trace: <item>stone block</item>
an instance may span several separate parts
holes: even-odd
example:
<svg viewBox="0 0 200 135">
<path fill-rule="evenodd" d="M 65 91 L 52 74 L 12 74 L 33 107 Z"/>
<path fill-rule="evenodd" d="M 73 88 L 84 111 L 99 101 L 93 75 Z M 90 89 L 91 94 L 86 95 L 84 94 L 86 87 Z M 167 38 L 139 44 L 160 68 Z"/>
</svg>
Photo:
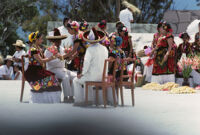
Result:
<svg viewBox="0 0 200 135">
<path fill-rule="evenodd" d="M 190 21 L 191 16 L 191 12 L 185 11 L 178 11 L 178 14 L 179 22 L 183 23 L 181 22 L 190 22 L 191 20 Z"/>
<path fill-rule="evenodd" d="M 179 22 L 178 27 L 177 33 L 185 32 L 187 27 L 189 23 L 180 23 Z"/>
<path fill-rule="evenodd" d="M 164 15 L 163 20 L 164 20 L 170 23 L 175 23 L 179 22 L 178 15 L 177 16 L 177 11 L 173 11 L 169 10 L 170 11 L 166 11 Z"/>
</svg>

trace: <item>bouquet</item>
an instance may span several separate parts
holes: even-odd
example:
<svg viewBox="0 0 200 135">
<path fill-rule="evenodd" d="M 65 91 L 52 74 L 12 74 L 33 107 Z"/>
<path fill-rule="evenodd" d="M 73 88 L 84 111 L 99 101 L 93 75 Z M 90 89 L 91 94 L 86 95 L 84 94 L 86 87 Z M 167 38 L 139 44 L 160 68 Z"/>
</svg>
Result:
<svg viewBox="0 0 200 135">
<path fill-rule="evenodd" d="M 182 72 L 183 78 L 189 78 L 190 76 L 191 71 L 192 73 L 192 69 L 197 69 L 198 68 L 199 70 L 199 60 L 196 59 L 198 58 L 193 57 L 195 58 L 181 58 L 181 59 L 178 63 L 178 71 L 181 72 Z"/>
<path fill-rule="evenodd" d="M 47 49 L 54 55 L 56 55 L 58 52 L 58 50 L 56 46 L 54 45 L 51 46 Z"/>
</svg>

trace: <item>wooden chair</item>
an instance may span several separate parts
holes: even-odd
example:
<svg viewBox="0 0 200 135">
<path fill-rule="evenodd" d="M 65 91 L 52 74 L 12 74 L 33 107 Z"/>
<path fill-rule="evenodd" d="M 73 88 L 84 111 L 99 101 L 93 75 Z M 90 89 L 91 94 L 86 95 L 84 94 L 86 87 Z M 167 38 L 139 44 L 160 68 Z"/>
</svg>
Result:
<svg viewBox="0 0 200 135">
<path fill-rule="evenodd" d="M 20 101 L 21 103 L 23 100 L 24 89 L 26 78 L 25 80 L 24 71 L 24 64 L 25 66 L 24 62 L 24 58 L 28 58 L 30 56 L 26 55 L 24 55 L 21 57 L 22 69 L 22 81 L 21 88 Z"/>
<path fill-rule="evenodd" d="M 98 105 L 98 94 L 99 88 L 102 88 L 103 98 L 104 103 L 104 107 L 106 108 L 107 100 L 107 89 L 108 87 L 112 87 L 113 98 L 114 102 L 114 106 L 116 107 L 116 103 L 115 88 L 115 80 L 116 68 L 117 64 L 115 59 L 109 58 L 111 59 L 106 59 L 104 63 L 103 75 L 102 76 L 102 81 L 87 81 L 85 84 L 86 88 L 85 86 L 85 101 L 87 106 L 88 100 L 88 87 L 91 86 L 95 86 L 96 90 L 96 105 Z M 114 64 L 114 66 L 112 75 L 107 75 L 108 71 L 107 71 L 109 63 L 110 64 Z"/>
<path fill-rule="evenodd" d="M 123 86 L 127 86 L 131 88 L 132 105 L 133 107 L 134 105 L 134 78 L 135 64 L 135 60 L 132 58 L 124 58 L 122 62 L 122 66 L 125 66 L 125 63 L 132 62 L 133 62 L 134 66 L 133 64 L 132 74 L 130 75 L 131 74 L 127 75 L 124 75 L 124 71 L 122 69 L 120 75 L 120 79 L 119 83 L 116 84 L 118 84 L 118 88 L 120 88 L 121 102 L 122 106 L 124 106 L 123 91 Z M 126 81 L 124 81 L 124 78 L 131 78 L 130 80 Z"/>
</svg>

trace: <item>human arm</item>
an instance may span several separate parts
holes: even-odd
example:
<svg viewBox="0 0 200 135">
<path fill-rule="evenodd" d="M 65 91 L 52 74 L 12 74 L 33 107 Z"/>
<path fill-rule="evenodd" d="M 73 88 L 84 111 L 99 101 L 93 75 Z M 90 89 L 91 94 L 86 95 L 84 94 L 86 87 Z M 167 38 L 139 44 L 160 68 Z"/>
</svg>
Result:
<svg viewBox="0 0 200 135">
<path fill-rule="evenodd" d="M 129 57 L 132 57 L 133 46 L 132 43 L 131 36 L 129 36 L 128 40 L 130 48 L 129 53 Z"/>
<path fill-rule="evenodd" d="M 167 61 L 169 55 L 173 45 L 174 44 L 173 40 L 174 39 L 170 37 L 170 38 L 167 39 L 168 47 L 168 49 L 166 53 L 162 62 L 163 63 Z"/>
<path fill-rule="evenodd" d="M 17 80 L 18 76 L 19 78 L 20 72 L 17 72 L 16 76 L 15 76 L 14 80 Z"/>
</svg>

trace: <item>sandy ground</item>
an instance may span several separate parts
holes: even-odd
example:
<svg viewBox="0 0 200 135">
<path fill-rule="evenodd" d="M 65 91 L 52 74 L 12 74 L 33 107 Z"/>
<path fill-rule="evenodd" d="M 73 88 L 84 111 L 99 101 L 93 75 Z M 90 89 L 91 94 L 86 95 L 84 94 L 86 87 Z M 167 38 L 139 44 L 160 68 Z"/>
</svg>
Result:
<svg viewBox="0 0 200 135">
<path fill-rule="evenodd" d="M 28 102 L 30 86 L 26 83 L 24 98 L 24 102 L 20 104 L 19 99 L 21 83 L 20 81 L 0 81 L 0 135 L 50 135 L 70 135 L 79 134 L 96 135 L 94 134 L 103 135 L 175 135 L 200 135 L 200 128 L 199 130 L 200 121 L 199 114 L 200 116 L 200 93 L 192 94 L 185 94 L 181 95 L 175 94 L 168 94 L 168 92 L 161 91 L 143 90 L 140 88 L 135 88 L 135 106 L 131 107 L 131 100 L 130 91 L 126 88 L 125 93 L 125 106 L 123 107 L 119 106 L 116 108 L 109 106 L 104 110 L 103 106 L 97 107 L 75 107 L 71 104 L 67 104 L 63 103 L 59 104 L 29 104 Z"/>
</svg>

